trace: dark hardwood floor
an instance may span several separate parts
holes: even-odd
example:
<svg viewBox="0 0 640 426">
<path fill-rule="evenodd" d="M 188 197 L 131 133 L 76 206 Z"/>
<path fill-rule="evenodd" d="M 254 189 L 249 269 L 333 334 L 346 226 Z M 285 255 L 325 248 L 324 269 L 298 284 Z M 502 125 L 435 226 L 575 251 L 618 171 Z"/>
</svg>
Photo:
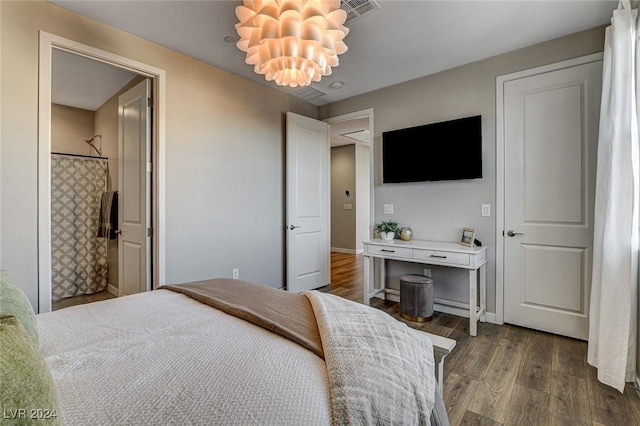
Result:
<svg viewBox="0 0 640 426">
<path fill-rule="evenodd" d="M 451 425 L 568 425 L 615 426 L 640 425 L 640 399 L 633 388 L 626 388 L 624 395 L 597 381 L 596 369 L 586 363 L 586 342 L 510 325 L 479 324 L 477 338 L 468 335 L 468 319 L 447 314 L 435 312 L 433 322 L 415 323 L 401 319 L 397 303 L 373 299 L 371 305 L 386 312 L 413 328 L 455 339 L 458 345 L 445 361 L 444 399 Z M 358 302 L 363 302 L 363 256 L 333 252 L 332 257 L 332 283 L 320 289 Z"/>
</svg>

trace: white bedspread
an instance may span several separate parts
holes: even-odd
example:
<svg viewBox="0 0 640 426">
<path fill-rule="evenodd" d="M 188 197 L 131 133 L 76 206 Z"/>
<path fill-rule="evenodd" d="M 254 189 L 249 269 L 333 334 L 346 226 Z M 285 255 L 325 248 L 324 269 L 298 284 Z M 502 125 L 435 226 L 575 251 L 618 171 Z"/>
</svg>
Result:
<svg viewBox="0 0 640 426">
<path fill-rule="evenodd" d="M 327 375 L 324 361 L 300 345 L 177 293 L 165 290 L 151 292 L 67 309 L 37 316 L 42 352 L 57 385 L 63 424 L 75 425 L 256 424 L 328 425 L 331 421 Z"/>
<path fill-rule="evenodd" d="M 328 374 L 334 424 L 363 425 L 429 425 L 435 396 L 434 360 L 432 343 L 426 335 L 390 318 L 386 313 L 363 305 L 357 304 L 333 295 L 316 292 L 306 292 L 314 310 L 322 342 Z"/>
</svg>

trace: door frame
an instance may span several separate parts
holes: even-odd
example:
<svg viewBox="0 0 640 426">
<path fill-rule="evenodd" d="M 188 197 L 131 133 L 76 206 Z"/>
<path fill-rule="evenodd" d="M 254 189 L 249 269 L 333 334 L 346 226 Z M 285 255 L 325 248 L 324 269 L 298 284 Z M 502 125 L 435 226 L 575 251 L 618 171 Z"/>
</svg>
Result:
<svg viewBox="0 0 640 426">
<path fill-rule="evenodd" d="M 373 238 L 375 206 L 374 198 L 375 196 L 375 159 L 374 114 L 374 107 L 350 113 L 330 117 L 323 120 L 329 124 L 329 126 L 336 123 L 355 119 L 368 118 L 369 122 L 369 132 L 371 136 L 371 140 L 369 144 L 370 179 L 370 194 L 369 231 L 369 238 Z M 329 214 L 330 223 L 329 224 L 329 231 L 331 231 L 331 214 Z M 329 212 L 332 210 L 329 202 Z"/>
<path fill-rule="evenodd" d="M 165 257 L 165 150 L 166 76 L 165 70 L 125 57 L 43 31 L 39 31 L 38 96 L 38 185 L 38 313 L 51 311 L 52 302 L 51 263 L 51 97 L 52 77 L 51 73 L 52 53 L 53 48 L 82 56 L 130 71 L 148 78 L 152 79 L 152 91 L 154 100 L 151 148 L 154 167 L 152 175 L 152 203 L 154 236 L 152 244 L 153 258 L 153 289 L 157 288 L 166 282 Z"/>
<path fill-rule="evenodd" d="M 604 54 L 601 52 L 556 63 L 497 77 L 496 82 L 496 210 L 496 306 L 495 323 L 504 324 L 504 233 L 505 225 L 504 220 L 505 196 L 504 192 L 505 184 L 505 158 L 504 151 L 505 147 L 504 124 L 504 85 L 511 81 L 559 70 L 603 60 Z"/>
</svg>

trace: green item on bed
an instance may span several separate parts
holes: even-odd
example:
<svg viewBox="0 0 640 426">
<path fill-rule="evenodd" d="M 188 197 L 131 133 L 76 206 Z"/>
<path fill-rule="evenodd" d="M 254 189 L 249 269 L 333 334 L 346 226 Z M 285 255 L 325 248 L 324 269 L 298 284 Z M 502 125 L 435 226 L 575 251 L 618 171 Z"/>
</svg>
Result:
<svg viewBox="0 0 640 426">
<path fill-rule="evenodd" d="M 56 425 L 60 424 L 56 391 L 54 381 L 46 363 L 36 346 L 16 316 L 0 311 L 0 411 L 2 415 L 2 424 L 13 425 Z"/>
<path fill-rule="evenodd" d="M 20 321 L 29 336 L 37 346 L 39 345 L 38 330 L 36 323 L 36 315 L 26 294 L 22 290 L 11 277 L 8 272 L 0 269 L 0 311 L 15 315 Z"/>
<path fill-rule="evenodd" d="M 0 311 L 15 315 L 20 321 L 30 337 L 37 346 L 39 345 L 39 339 L 37 331 L 36 320 L 34 311 L 26 295 L 17 285 L 13 280 L 7 271 L 0 270 Z"/>
</svg>

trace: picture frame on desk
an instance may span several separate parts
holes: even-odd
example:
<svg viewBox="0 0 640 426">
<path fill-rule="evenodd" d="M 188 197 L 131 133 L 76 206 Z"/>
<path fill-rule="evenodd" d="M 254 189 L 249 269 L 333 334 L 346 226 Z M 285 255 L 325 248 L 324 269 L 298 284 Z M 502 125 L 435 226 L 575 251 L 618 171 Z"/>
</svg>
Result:
<svg viewBox="0 0 640 426">
<path fill-rule="evenodd" d="M 476 231 L 475 229 L 471 228 L 463 228 L 462 234 L 459 243 L 464 246 L 469 247 L 473 247 L 475 239 Z"/>
</svg>

